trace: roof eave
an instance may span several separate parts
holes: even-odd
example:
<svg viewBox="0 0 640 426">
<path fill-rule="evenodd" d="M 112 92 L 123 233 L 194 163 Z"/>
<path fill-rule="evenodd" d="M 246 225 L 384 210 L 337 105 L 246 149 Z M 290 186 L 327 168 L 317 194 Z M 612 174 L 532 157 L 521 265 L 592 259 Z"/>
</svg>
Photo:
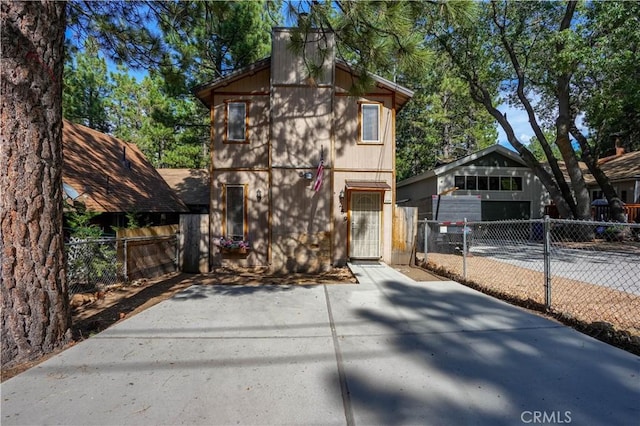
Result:
<svg viewBox="0 0 640 426">
<path fill-rule="evenodd" d="M 190 90 L 194 95 L 206 105 L 209 106 L 207 94 L 211 91 L 216 89 L 216 88 L 225 86 L 247 75 L 251 75 L 261 70 L 269 67 L 271 62 L 271 58 L 267 57 L 235 71 L 223 77 L 215 79 L 209 82 L 194 87 Z"/>
</svg>

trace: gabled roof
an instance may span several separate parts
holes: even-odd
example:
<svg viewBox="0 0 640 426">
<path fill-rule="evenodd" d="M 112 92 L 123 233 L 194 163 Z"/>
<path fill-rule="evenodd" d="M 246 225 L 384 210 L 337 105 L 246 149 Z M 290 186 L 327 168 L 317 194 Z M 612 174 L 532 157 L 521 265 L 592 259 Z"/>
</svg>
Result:
<svg viewBox="0 0 640 426">
<path fill-rule="evenodd" d="M 163 169 L 157 169 L 159 173 L 167 183 L 186 205 L 208 205 L 210 193 L 209 178 L 209 172 L 205 169 L 187 169 L 183 168 L 179 169 L 161 168 Z"/>
<path fill-rule="evenodd" d="M 446 164 L 439 166 L 434 169 L 426 171 L 421 174 L 414 176 L 397 183 L 397 187 L 403 186 L 430 178 L 432 177 L 441 175 L 453 169 L 475 161 L 494 152 L 504 156 L 526 167 L 526 163 L 520 158 L 518 154 L 499 144 L 494 144 L 494 145 Z"/>
<path fill-rule="evenodd" d="M 230 74 L 207 83 L 194 87 L 191 91 L 206 105 L 208 105 L 208 94 L 213 90 L 230 84 L 238 80 L 254 74 L 262 70 L 269 68 L 271 64 L 271 57 L 267 57 L 250 65 L 237 70 Z M 396 98 L 399 108 L 407 102 L 415 93 L 411 90 L 374 74 L 370 74 L 371 78 L 375 81 L 377 87 L 383 88 L 396 93 Z M 336 67 L 357 77 L 357 73 L 355 73 L 352 67 L 344 61 L 336 60 Z"/>
<path fill-rule="evenodd" d="M 118 213 L 135 212 L 188 212 L 186 207 L 155 169 L 146 159 L 137 146 L 84 126 L 63 120 L 63 180 L 67 195 L 84 204 L 89 211 Z"/>
<path fill-rule="evenodd" d="M 227 75 L 197 86 L 192 89 L 192 93 L 206 105 L 208 105 L 207 101 L 208 95 L 212 90 L 228 85 L 237 80 L 254 74 L 262 70 L 270 67 L 271 61 L 271 57 L 267 57 L 249 65 L 238 69 Z"/>
</svg>

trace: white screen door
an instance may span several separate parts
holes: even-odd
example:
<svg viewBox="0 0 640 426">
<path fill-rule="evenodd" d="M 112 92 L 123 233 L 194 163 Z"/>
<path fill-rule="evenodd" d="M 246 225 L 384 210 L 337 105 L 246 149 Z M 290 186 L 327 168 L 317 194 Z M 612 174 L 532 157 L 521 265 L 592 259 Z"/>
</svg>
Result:
<svg viewBox="0 0 640 426">
<path fill-rule="evenodd" d="M 380 218 L 381 210 L 380 206 L 381 196 L 380 192 L 354 192 L 351 196 L 350 258 L 380 258 Z"/>
</svg>

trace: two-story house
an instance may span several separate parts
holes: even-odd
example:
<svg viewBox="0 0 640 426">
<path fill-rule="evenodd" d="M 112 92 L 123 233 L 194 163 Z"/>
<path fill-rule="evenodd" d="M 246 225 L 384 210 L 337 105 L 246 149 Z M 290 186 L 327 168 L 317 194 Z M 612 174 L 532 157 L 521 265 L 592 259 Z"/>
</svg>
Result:
<svg viewBox="0 0 640 426">
<path fill-rule="evenodd" d="M 291 29 L 275 28 L 272 37 L 272 56 L 222 78 L 194 88 L 195 95 L 210 108 L 211 123 L 210 206 L 211 264 L 215 266 L 231 262 L 247 266 L 267 266 L 280 271 L 320 270 L 345 264 L 349 259 L 381 259 L 389 262 L 391 255 L 393 205 L 395 200 L 395 114 L 412 96 L 414 92 L 374 75 L 375 85 L 364 94 L 354 96 L 350 90 L 358 77 L 347 64 L 335 60 L 333 35 L 320 32 L 309 34 L 303 56 L 289 49 Z M 249 250 L 235 251 L 221 247 L 219 237 L 249 243 Z M 319 67 L 319 73 L 309 73 L 309 63 Z"/>
</svg>

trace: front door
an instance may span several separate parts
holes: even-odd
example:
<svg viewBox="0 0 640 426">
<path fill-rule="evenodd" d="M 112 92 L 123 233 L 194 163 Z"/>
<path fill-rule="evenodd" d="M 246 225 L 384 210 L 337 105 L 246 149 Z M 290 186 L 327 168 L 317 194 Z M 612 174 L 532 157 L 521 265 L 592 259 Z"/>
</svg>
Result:
<svg viewBox="0 0 640 426">
<path fill-rule="evenodd" d="M 380 237 L 381 193 L 377 192 L 352 192 L 351 197 L 350 248 L 350 258 L 371 259 L 380 259 Z"/>
</svg>

